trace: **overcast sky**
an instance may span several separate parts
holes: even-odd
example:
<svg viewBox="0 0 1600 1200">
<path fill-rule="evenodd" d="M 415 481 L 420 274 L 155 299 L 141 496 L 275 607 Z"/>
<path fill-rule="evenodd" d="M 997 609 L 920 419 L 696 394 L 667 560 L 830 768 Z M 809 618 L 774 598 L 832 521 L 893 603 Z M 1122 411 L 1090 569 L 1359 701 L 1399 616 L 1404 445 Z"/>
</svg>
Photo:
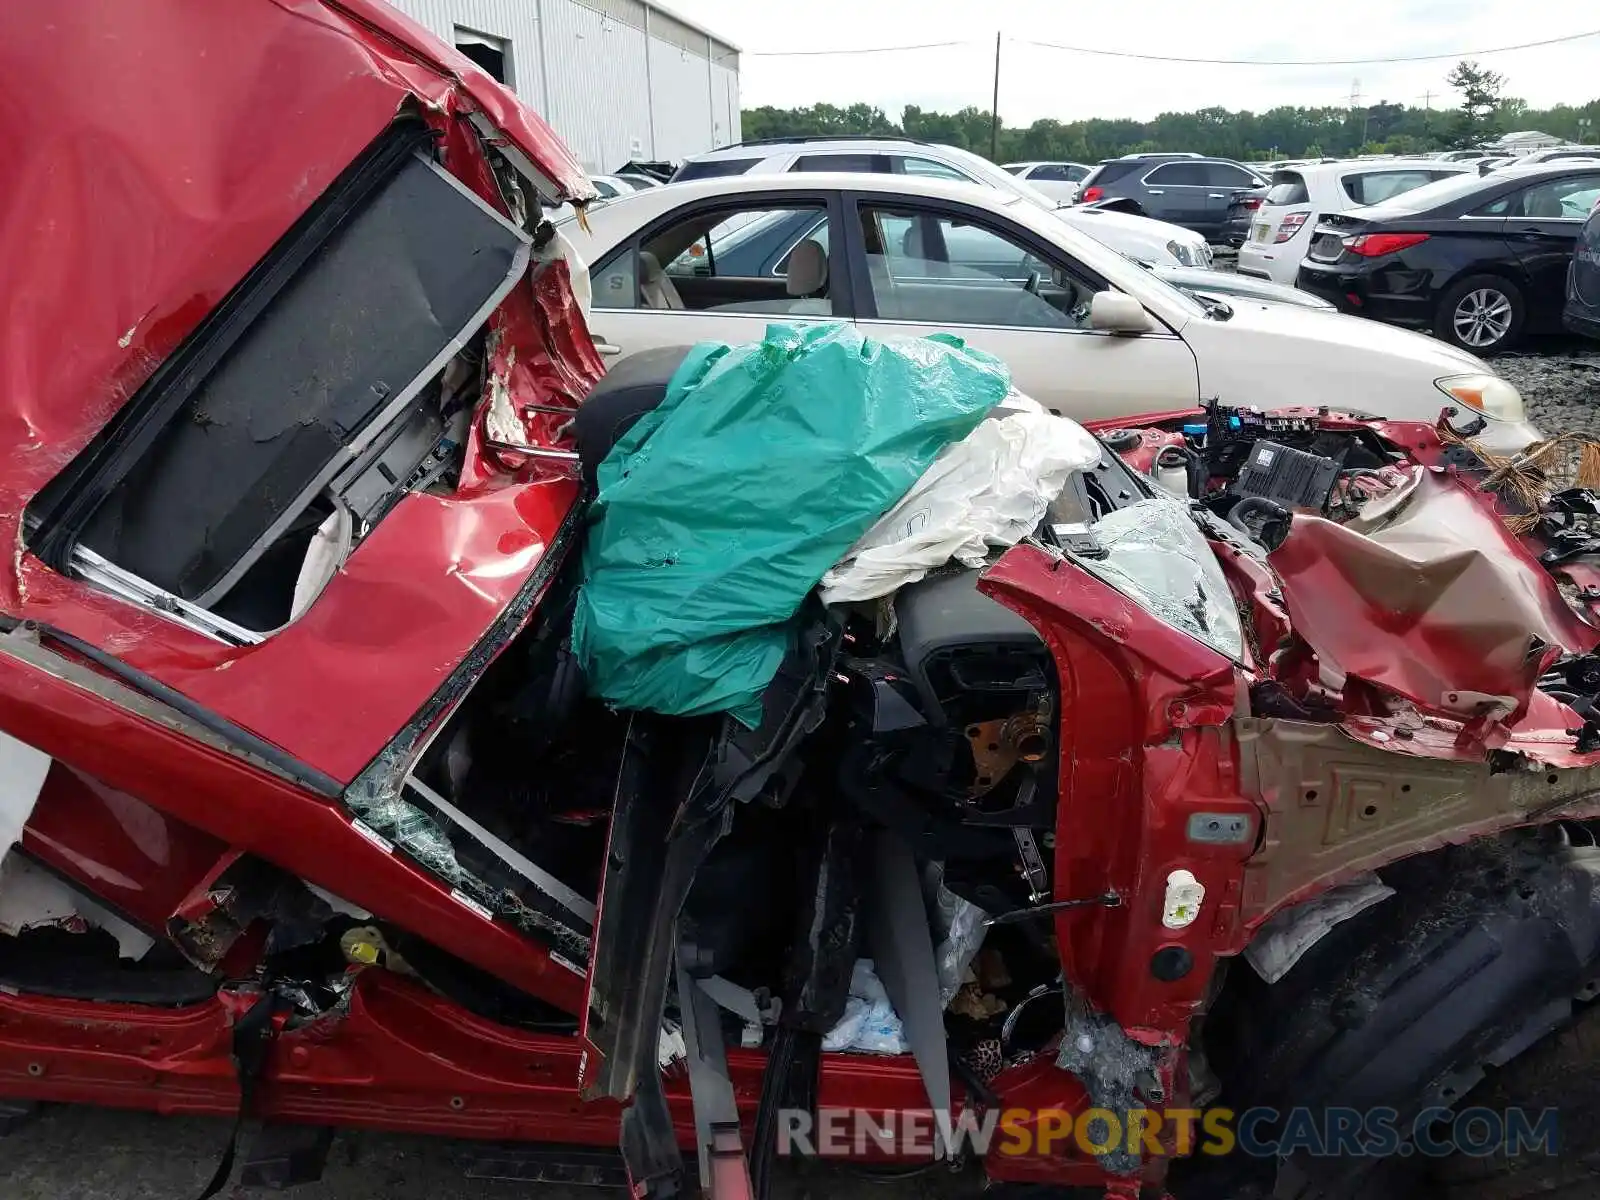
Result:
<svg viewBox="0 0 1600 1200">
<path fill-rule="evenodd" d="M 1007 124 L 1025 125 L 1038 118 L 1151 117 L 1160 112 L 1212 106 L 1260 111 L 1279 105 L 1348 105 L 1356 78 L 1365 104 L 1381 100 L 1420 105 L 1430 89 L 1436 106 L 1454 103 L 1444 80 L 1454 61 L 1331 67 L 1196 66 L 1108 59 L 1026 46 L 1023 39 L 1154 54 L 1212 58 L 1317 60 L 1453 53 L 1600 29 L 1600 6 L 1585 0 L 1289 0 L 1273 4 L 1235 0 L 893 0 L 666 0 L 668 6 L 753 52 L 971 41 L 956 48 L 887 54 L 784 58 L 746 54 L 740 67 L 743 106 L 870 102 L 896 117 L 907 103 L 942 111 L 990 104 L 995 32 L 1004 33 L 999 111 Z M 1539 107 L 1600 97 L 1600 36 L 1564 45 L 1486 56 L 1480 61 L 1507 76 L 1507 92 Z"/>
</svg>

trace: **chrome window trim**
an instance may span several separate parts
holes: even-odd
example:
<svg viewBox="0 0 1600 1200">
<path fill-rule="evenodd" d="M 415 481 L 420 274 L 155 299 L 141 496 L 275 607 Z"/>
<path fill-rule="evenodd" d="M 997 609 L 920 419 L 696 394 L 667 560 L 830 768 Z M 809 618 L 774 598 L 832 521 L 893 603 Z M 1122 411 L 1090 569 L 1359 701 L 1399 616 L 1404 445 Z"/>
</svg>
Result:
<svg viewBox="0 0 1600 1200">
<path fill-rule="evenodd" d="M 70 560 L 75 576 L 120 599 L 174 621 L 195 632 L 229 645 L 255 645 L 264 642 L 268 635 L 246 629 L 212 613 L 203 607 L 174 595 L 117 566 L 81 543 L 73 548 Z"/>
</svg>

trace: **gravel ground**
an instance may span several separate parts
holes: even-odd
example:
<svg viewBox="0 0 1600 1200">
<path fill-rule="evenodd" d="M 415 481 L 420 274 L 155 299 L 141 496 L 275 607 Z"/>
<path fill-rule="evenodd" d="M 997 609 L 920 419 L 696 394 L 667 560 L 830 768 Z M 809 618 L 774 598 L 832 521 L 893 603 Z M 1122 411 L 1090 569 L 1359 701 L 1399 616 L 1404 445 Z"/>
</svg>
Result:
<svg viewBox="0 0 1600 1200">
<path fill-rule="evenodd" d="M 1525 352 L 1504 355 L 1492 360 L 1493 367 L 1520 390 L 1527 405 L 1529 418 L 1547 434 L 1574 431 L 1600 433 L 1600 344 L 1576 339 L 1551 339 Z"/>
<path fill-rule="evenodd" d="M 226 1135 L 225 1122 L 73 1108 L 54 1108 L 0 1143 L 0 1195 L 6 1200 L 182 1200 L 197 1195 L 213 1170 Z M 323 1182 L 294 1190 L 295 1200 L 509 1200 L 537 1195 L 540 1200 L 592 1200 L 598 1194 L 590 1189 L 547 1187 L 470 1178 L 464 1146 L 443 1140 L 346 1133 L 336 1140 Z M 1532 420 L 1548 434 L 1583 428 L 1600 434 L 1600 345 L 1553 339 L 1526 352 L 1495 359 L 1494 367 L 1522 391 Z M 777 1190 L 782 1200 L 822 1197 L 916 1200 L 978 1195 L 977 1179 L 933 1172 L 891 1186 L 819 1168 L 810 1172 L 783 1176 Z M 236 1189 L 222 1193 L 228 1198 L 259 1194 Z"/>
</svg>

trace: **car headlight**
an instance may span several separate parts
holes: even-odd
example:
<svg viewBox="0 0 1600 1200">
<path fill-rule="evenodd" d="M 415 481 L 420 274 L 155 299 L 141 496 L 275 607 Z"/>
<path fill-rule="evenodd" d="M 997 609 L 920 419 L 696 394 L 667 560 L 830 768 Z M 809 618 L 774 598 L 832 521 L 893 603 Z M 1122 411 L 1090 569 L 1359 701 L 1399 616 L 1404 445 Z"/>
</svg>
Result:
<svg viewBox="0 0 1600 1200">
<path fill-rule="evenodd" d="M 1490 374 L 1475 373 L 1440 378 L 1435 385 L 1450 398 L 1490 419 L 1514 422 L 1525 421 L 1525 411 L 1522 397 L 1515 387 L 1500 377 Z"/>
<path fill-rule="evenodd" d="M 1166 245 L 1167 250 L 1184 266 L 1195 266 L 1189 248 L 1174 240 L 1170 240 Z"/>
</svg>

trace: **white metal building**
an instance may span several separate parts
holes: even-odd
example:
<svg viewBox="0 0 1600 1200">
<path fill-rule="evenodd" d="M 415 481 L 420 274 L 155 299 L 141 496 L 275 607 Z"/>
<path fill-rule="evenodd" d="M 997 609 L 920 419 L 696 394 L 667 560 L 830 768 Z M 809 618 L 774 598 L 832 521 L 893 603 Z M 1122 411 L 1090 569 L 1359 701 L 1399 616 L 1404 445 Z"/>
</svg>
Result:
<svg viewBox="0 0 1600 1200">
<path fill-rule="evenodd" d="M 591 173 L 610 173 L 630 160 L 673 161 L 739 140 L 738 47 L 682 19 L 652 0 L 388 0 L 508 84 L 550 123 Z"/>
</svg>

